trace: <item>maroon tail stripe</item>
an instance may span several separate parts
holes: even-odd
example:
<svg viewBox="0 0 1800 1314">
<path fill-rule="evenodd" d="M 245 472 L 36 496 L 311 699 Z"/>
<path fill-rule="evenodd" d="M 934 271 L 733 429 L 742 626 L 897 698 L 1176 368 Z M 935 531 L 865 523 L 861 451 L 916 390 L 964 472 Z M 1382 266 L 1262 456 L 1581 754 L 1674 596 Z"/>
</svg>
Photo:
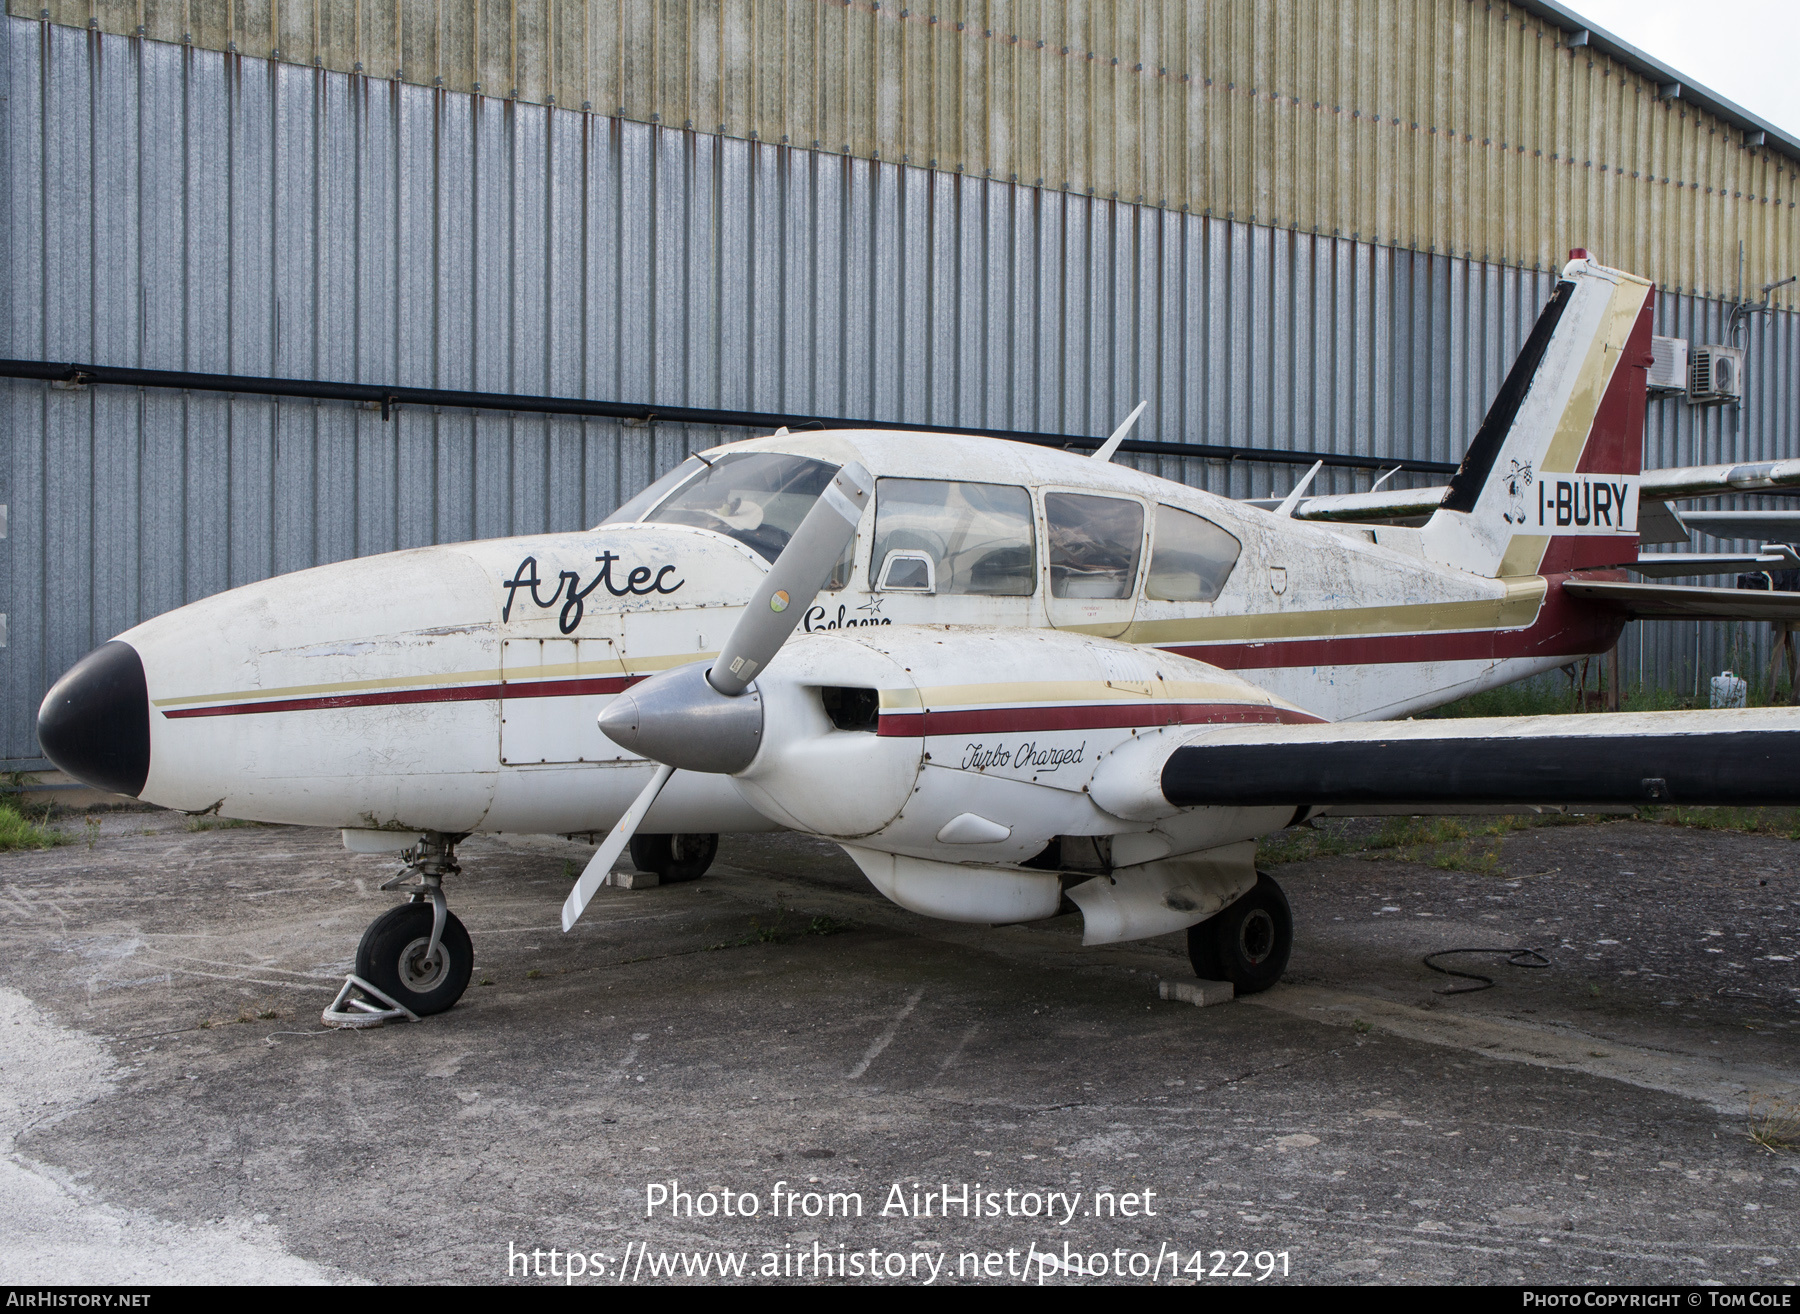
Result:
<svg viewBox="0 0 1800 1314">
<path fill-rule="evenodd" d="M 1146 728 L 1173 725 L 1214 724 L 1318 724 L 1322 719 L 1302 712 L 1254 704 L 1204 703 L 1116 704 L 1045 706 L 909 713 L 882 713 L 877 734 L 889 737 L 1037 732 L 1115 728 Z"/>
<path fill-rule="evenodd" d="M 171 719 L 311 710 L 510 699 L 615 694 L 639 681 L 641 675 L 567 680 L 549 680 L 530 683 L 487 684 L 439 688 L 394 690 L 246 703 L 163 711 L 163 715 Z"/>
</svg>

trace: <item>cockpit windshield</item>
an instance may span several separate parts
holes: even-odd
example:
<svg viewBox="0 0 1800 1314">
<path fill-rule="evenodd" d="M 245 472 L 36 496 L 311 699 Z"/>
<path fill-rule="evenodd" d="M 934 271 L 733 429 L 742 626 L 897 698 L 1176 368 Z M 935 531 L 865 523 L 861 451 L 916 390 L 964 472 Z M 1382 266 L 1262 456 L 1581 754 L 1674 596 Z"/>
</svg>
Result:
<svg viewBox="0 0 1800 1314">
<path fill-rule="evenodd" d="M 701 471 L 689 474 L 685 464 L 646 493 L 673 486 L 674 490 L 657 503 L 643 493 L 606 522 L 621 522 L 627 509 L 637 509 L 632 520 L 699 527 L 735 538 L 772 564 L 839 467 L 816 459 L 774 452 L 729 453 L 712 461 Z"/>
</svg>

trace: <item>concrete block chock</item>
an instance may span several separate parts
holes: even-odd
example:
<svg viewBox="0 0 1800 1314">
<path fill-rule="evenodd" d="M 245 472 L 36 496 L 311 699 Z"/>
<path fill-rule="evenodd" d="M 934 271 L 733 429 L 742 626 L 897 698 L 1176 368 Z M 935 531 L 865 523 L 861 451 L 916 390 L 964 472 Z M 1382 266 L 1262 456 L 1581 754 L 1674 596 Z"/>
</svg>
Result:
<svg viewBox="0 0 1800 1314">
<path fill-rule="evenodd" d="M 1185 981 L 1161 980 L 1159 990 L 1160 997 L 1165 1000 L 1191 1003 L 1197 1007 L 1202 1007 L 1229 1002 L 1235 998 L 1235 989 L 1232 983 L 1223 981 L 1199 980 Z"/>
</svg>

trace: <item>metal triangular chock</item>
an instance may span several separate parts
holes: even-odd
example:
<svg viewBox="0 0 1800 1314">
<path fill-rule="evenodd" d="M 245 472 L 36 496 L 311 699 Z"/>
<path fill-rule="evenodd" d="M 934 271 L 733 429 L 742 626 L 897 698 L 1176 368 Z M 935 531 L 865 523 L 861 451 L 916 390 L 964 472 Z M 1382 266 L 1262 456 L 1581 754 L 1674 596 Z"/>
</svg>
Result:
<svg viewBox="0 0 1800 1314">
<path fill-rule="evenodd" d="M 347 976 L 332 1005 L 321 1014 L 321 1021 L 328 1027 L 355 1029 L 377 1027 L 389 1021 L 406 1020 L 418 1023 L 420 1016 L 400 1004 L 371 983 L 353 973 Z"/>
</svg>

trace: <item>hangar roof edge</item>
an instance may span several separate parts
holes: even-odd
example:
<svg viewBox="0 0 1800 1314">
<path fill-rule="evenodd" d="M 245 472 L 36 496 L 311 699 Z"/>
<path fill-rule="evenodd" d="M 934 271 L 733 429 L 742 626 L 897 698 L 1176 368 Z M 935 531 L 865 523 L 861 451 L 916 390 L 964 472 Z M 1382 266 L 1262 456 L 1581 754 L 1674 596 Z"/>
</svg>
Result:
<svg viewBox="0 0 1800 1314">
<path fill-rule="evenodd" d="M 1591 22 L 1556 0 L 1512 0 L 1515 6 L 1567 32 L 1587 31 L 1589 46 L 1642 75 L 1661 83 L 1678 83 L 1680 90 L 1678 98 L 1741 128 L 1766 134 L 1766 146 L 1800 162 L 1800 138 L 1703 86 L 1691 81 L 1686 75 Z"/>
</svg>

